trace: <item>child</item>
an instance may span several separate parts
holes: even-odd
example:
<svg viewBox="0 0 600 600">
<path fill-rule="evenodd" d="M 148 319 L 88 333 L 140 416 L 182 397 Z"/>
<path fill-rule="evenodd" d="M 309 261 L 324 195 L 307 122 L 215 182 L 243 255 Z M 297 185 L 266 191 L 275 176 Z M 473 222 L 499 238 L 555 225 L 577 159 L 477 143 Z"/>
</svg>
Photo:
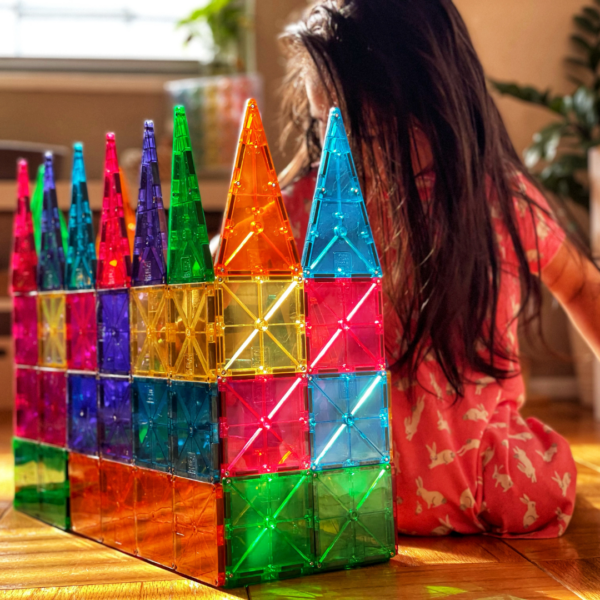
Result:
<svg viewBox="0 0 600 600">
<path fill-rule="evenodd" d="M 384 272 L 386 352 L 393 379 L 392 399 L 393 459 L 397 472 L 397 515 L 399 532 L 414 535 L 485 532 L 505 537 L 551 538 L 563 534 L 573 513 L 577 470 L 567 441 L 533 417 L 525 421 L 518 412 L 524 401 L 524 386 L 518 362 L 517 319 L 527 305 L 529 315 L 540 315 L 540 278 L 561 303 L 598 355 L 600 351 L 600 275 L 590 261 L 569 241 L 553 217 L 547 203 L 514 151 L 500 116 L 486 88 L 484 74 L 461 17 L 450 0 L 320 0 L 301 21 L 287 29 L 283 38 L 290 60 L 284 100 L 286 120 L 301 133 L 299 150 L 288 170 L 287 208 L 299 241 L 304 238 L 315 182 L 314 162 L 318 160 L 330 106 L 340 106 L 347 126 Z"/>
</svg>

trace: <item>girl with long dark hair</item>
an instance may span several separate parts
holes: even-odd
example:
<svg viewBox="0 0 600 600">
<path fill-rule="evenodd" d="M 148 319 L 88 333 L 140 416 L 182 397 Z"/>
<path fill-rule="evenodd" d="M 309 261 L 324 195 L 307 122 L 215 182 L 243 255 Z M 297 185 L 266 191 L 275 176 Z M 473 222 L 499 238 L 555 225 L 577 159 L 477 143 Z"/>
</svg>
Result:
<svg viewBox="0 0 600 600">
<path fill-rule="evenodd" d="M 315 180 L 314 163 L 318 160 L 329 108 L 338 105 L 346 122 L 384 272 L 386 353 L 393 376 L 392 402 L 394 461 L 397 471 L 397 526 L 402 533 L 419 535 L 486 532 L 502 536 L 551 537 L 564 533 L 574 508 L 576 469 L 568 443 L 552 429 L 533 418 L 524 420 L 518 412 L 524 401 L 524 386 L 519 366 L 517 323 L 526 306 L 529 319 L 540 314 L 540 280 L 551 290 L 599 356 L 600 350 L 600 274 L 574 241 L 569 240 L 513 148 L 499 113 L 487 89 L 484 74 L 464 23 L 451 0 L 322 0 L 312 7 L 301 21 L 288 27 L 282 39 L 290 60 L 284 92 L 284 116 L 289 135 L 297 132 L 298 150 L 284 178 L 289 181 L 285 200 L 299 241 L 304 237 Z"/>
</svg>

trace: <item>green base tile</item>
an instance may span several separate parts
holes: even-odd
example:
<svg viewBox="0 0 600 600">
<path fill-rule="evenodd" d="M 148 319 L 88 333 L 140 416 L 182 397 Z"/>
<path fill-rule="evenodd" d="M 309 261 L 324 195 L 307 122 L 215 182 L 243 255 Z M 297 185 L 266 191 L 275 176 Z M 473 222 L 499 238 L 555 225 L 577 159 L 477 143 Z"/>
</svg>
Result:
<svg viewBox="0 0 600 600">
<path fill-rule="evenodd" d="M 296 471 L 287 473 L 271 474 L 242 478 L 228 478 L 223 481 L 225 500 L 226 585 L 230 587 L 310 574 L 314 569 L 314 546 L 312 500 L 312 488 L 313 474 L 307 471 Z"/>
<path fill-rule="evenodd" d="M 40 499 L 38 481 L 39 443 L 13 438 L 14 470 L 15 495 L 13 504 L 15 509 L 34 517 L 39 518 L 40 514 Z"/>
<path fill-rule="evenodd" d="M 314 514 L 316 565 L 319 570 L 350 568 L 388 560 L 395 555 L 395 533 L 393 503 L 392 471 L 389 464 L 356 468 L 352 467 L 316 473 L 313 480 L 314 492 Z"/>
</svg>

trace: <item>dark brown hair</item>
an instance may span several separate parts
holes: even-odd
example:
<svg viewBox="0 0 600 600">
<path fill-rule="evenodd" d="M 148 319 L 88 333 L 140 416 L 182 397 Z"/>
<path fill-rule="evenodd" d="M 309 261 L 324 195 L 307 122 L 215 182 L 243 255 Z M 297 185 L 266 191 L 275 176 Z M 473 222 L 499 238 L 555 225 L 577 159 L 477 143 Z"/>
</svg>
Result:
<svg viewBox="0 0 600 600">
<path fill-rule="evenodd" d="M 290 60 L 284 91 L 284 120 L 290 124 L 286 133 L 300 132 L 298 153 L 292 163 L 297 174 L 321 154 L 315 123 L 310 116 L 303 81 L 306 64 L 314 65 L 330 97 L 341 108 L 363 184 L 369 180 L 367 204 L 383 266 L 385 289 L 402 324 L 401 357 L 390 367 L 415 383 L 419 366 L 428 353 L 438 362 L 458 397 L 464 393 L 465 369 L 501 380 L 518 374 L 517 357 L 509 353 L 489 323 L 496 323 L 501 265 L 492 219 L 489 189 L 497 194 L 497 206 L 517 256 L 524 306 L 530 303 L 529 318 L 539 315 L 541 296 L 539 279 L 531 273 L 517 224 L 513 197 L 521 194 L 532 216 L 536 203 L 517 189 L 514 181 L 519 173 L 531 181 L 513 147 L 498 110 L 488 92 L 484 73 L 462 18 L 451 0 L 323 0 L 309 10 L 303 19 L 287 28 L 283 38 Z M 430 146 L 435 181 L 429 205 L 421 200 L 418 187 L 423 165 L 418 165 L 415 138 L 418 129 Z"/>
</svg>

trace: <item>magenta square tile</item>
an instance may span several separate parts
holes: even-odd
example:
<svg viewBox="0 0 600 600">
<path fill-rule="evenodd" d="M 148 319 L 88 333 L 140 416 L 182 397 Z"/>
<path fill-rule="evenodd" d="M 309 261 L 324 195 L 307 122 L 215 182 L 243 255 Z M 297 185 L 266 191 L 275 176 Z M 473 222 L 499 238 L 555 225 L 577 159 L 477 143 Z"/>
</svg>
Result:
<svg viewBox="0 0 600 600">
<path fill-rule="evenodd" d="M 24 368 L 15 368 L 15 411 L 14 434 L 18 437 L 38 441 L 40 433 L 40 417 L 39 412 L 40 406 L 38 372 L 36 369 Z"/>
<path fill-rule="evenodd" d="M 40 441 L 62 447 L 66 447 L 67 429 L 67 380 L 66 371 L 52 371 L 42 370 L 40 373 L 40 383 L 41 415 L 40 424 L 41 430 Z"/>
<path fill-rule="evenodd" d="M 15 360 L 15 364 L 20 365 L 36 366 L 38 363 L 38 334 L 37 311 L 37 303 L 36 296 L 13 296 L 13 320 L 12 327 L 14 342 Z"/>
<path fill-rule="evenodd" d="M 66 301 L 67 347 L 67 360 L 68 368 L 73 370 L 92 371 L 97 371 L 97 336 L 96 313 L 96 296 L 94 292 L 86 292 L 67 294 Z"/>
</svg>

